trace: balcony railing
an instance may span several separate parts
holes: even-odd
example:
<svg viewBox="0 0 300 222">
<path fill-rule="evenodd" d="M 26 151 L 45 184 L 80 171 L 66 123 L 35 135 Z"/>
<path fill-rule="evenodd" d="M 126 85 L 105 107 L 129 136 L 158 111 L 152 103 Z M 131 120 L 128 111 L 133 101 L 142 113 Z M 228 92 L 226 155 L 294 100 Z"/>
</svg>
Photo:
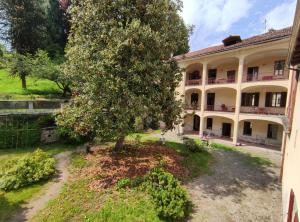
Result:
<svg viewBox="0 0 300 222">
<path fill-rule="evenodd" d="M 286 71 L 285 74 L 281 75 L 275 75 L 272 73 L 261 73 L 256 76 L 251 75 L 247 74 L 245 74 L 243 78 L 243 82 L 248 82 L 265 81 L 282 80 L 288 79 L 289 78 L 288 71 Z"/>
<path fill-rule="evenodd" d="M 202 85 L 200 84 L 202 84 L 202 80 L 200 79 L 196 79 L 192 80 L 186 80 L 186 86 Z"/>
<path fill-rule="evenodd" d="M 206 110 L 207 111 L 211 111 L 226 112 L 235 112 L 235 107 L 233 106 L 228 106 L 224 104 L 220 105 L 217 105 L 219 106 L 213 105 L 207 105 Z"/>
<path fill-rule="evenodd" d="M 241 107 L 241 108 L 240 112 L 243 113 L 260 114 L 267 115 L 284 115 L 285 113 L 285 108 L 283 107 Z"/>
<path fill-rule="evenodd" d="M 185 109 L 188 110 L 200 110 L 200 105 L 198 104 L 185 104 Z"/>
<path fill-rule="evenodd" d="M 208 84 L 222 84 L 231 83 L 235 83 L 235 77 L 231 77 L 233 78 L 209 78 L 208 80 Z"/>
</svg>

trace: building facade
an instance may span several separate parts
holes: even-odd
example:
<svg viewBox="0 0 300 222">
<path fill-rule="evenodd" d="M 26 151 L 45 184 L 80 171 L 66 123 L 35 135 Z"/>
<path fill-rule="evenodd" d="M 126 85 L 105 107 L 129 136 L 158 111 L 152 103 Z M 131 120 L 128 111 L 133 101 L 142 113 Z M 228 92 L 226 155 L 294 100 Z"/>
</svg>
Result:
<svg viewBox="0 0 300 222">
<path fill-rule="evenodd" d="M 180 133 L 185 134 L 196 134 L 202 137 L 208 136 L 226 138 L 230 140 L 235 144 L 247 142 L 270 145 L 280 148 L 282 144 L 283 135 L 287 128 L 287 115 L 289 108 L 287 101 L 289 97 L 289 90 L 291 82 L 289 71 L 285 66 L 288 54 L 289 43 L 291 32 L 291 28 L 287 28 L 280 30 L 271 30 L 267 33 L 242 40 L 239 36 L 231 36 L 223 40 L 223 45 L 215 46 L 175 57 L 180 67 L 184 69 L 182 81 L 178 89 L 180 96 L 184 102 L 185 113 L 182 116 L 183 122 L 179 127 Z"/>
<path fill-rule="evenodd" d="M 283 216 L 283 222 L 299 222 L 300 196 L 300 86 L 299 82 L 300 62 L 300 3 L 298 0 L 296 11 L 290 44 L 287 63 L 290 67 L 291 71 L 290 75 L 291 77 L 291 83 L 289 101 L 289 106 L 290 108 L 288 113 L 289 125 L 284 139 L 282 169 L 282 194 Z"/>
</svg>

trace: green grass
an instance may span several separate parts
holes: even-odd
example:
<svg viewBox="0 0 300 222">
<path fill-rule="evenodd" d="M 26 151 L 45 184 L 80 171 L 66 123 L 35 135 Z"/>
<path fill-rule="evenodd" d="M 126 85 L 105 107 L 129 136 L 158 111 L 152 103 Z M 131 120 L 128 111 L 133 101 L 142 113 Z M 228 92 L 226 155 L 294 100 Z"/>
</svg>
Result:
<svg viewBox="0 0 300 222">
<path fill-rule="evenodd" d="M 130 190 L 132 191 L 127 190 L 126 193 L 120 193 L 122 194 L 112 196 L 108 201 L 106 201 L 102 209 L 96 213 L 92 213 L 86 216 L 86 221 L 91 221 L 120 222 L 118 221 L 127 222 L 137 222 L 141 221 L 146 222 L 159 222 L 161 221 L 157 215 L 155 210 L 155 206 L 150 197 L 144 193 L 134 190 Z"/>
<path fill-rule="evenodd" d="M 48 183 L 41 183 L 35 184 L 15 191 L 5 192 L 0 190 L 0 221 L 7 221 L 8 218 L 21 208 L 21 205 L 33 197 L 39 194 Z M 25 155 L 34 151 L 37 147 L 27 147 L 29 148 L 17 149 L 4 149 L 0 150 L 0 166 L 4 164 L 6 161 L 21 157 Z M 49 154 L 54 155 L 67 150 L 71 150 L 73 146 L 67 145 L 54 144 L 52 145 L 41 146 L 41 148 Z"/>
<path fill-rule="evenodd" d="M 237 147 L 234 147 L 222 144 L 212 143 L 211 146 L 213 148 L 219 150 L 230 152 L 239 152 L 242 156 L 242 161 L 246 164 L 248 165 L 261 167 L 268 166 L 272 166 L 272 162 L 268 159 L 267 158 L 252 154 L 245 152 L 247 151 L 242 150 Z"/>
<path fill-rule="evenodd" d="M 139 140 L 140 142 L 153 141 L 157 141 L 160 139 L 153 136 L 155 134 L 160 134 L 161 130 L 154 130 L 156 131 L 141 133 L 133 133 L 127 136 L 126 139 L 128 141 L 135 141 Z"/>
<path fill-rule="evenodd" d="M 209 173 L 209 164 L 212 159 L 213 159 L 211 154 L 209 152 L 205 151 L 192 153 L 186 148 L 184 144 L 178 143 L 177 142 L 167 141 L 165 145 L 177 151 L 177 152 L 183 156 L 184 156 L 183 165 L 188 169 L 191 174 L 191 179 L 195 178 L 202 174 Z"/>
<path fill-rule="evenodd" d="M 1 70 L 0 71 L 0 99 L 10 99 L 15 100 L 20 99 L 20 100 L 24 99 L 28 99 L 51 98 L 59 98 L 61 95 L 61 91 L 55 83 L 49 80 L 40 80 L 30 77 L 27 78 L 27 90 L 23 90 L 21 86 L 21 81 L 18 77 L 14 77 L 10 76 L 7 70 L 3 69 Z"/>
</svg>

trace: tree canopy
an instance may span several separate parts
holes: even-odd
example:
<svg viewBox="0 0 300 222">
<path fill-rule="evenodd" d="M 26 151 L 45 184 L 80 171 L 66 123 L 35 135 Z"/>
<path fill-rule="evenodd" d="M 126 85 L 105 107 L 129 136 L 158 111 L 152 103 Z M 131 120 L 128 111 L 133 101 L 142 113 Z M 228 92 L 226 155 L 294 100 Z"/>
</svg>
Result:
<svg viewBox="0 0 300 222">
<path fill-rule="evenodd" d="M 71 28 L 66 62 L 64 70 L 66 76 L 74 82 L 73 99 L 71 103 L 56 120 L 62 129 L 70 129 L 69 134 L 90 140 L 97 137 L 105 141 L 117 141 L 116 148 L 122 147 L 125 136 L 134 131 L 134 124 L 137 117 L 151 116 L 166 123 L 167 129 L 171 128 L 181 112 L 180 106 L 181 102 L 176 100 L 176 90 L 181 79 L 181 71 L 170 55 L 177 53 L 182 53 L 188 51 L 188 38 L 189 30 L 178 13 L 182 7 L 182 1 L 155 0 L 117 0 L 113 1 L 107 0 L 102 1 L 88 0 L 73 0 L 71 10 Z"/>
</svg>

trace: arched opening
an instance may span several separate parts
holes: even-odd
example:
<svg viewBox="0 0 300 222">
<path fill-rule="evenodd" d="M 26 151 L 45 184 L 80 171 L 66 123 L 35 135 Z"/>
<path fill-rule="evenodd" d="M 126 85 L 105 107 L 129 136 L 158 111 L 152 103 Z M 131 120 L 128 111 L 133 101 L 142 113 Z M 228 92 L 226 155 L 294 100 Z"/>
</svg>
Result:
<svg viewBox="0 0 300 222">
<path fill-rule="evenodd" d="M 185 109 L 190 110 L 200 110 L 201 98 L 201 90 L 194 88 L 192 89 L 190 89 L 185 92 Z"/>
<path fill-rule="evenodd" d="M 240 141 L 241 141 L 258 144 L 262 145 L 266 145 L 275 147 L 278 149 L 281 147 L 284 128 L 283 129 L 283 125 L 276 122 L 264 120 L 252 119 L 244 119 L 239 122 L 239 133 L 238 137 Z"/>
<path fill-rule="evenodd" d="M 230 112 L 234 112 L 235 110 L 236 96 L 236 90 L 235 90 L 231 88 L 227 88 L 223 87 L 225 88 L 218 88 L 210 89 L 206 91 L 206 105 L 205 110 L 207 111 L 211 111 Z"/>
<path fill-rule="evenodd" d="M 234 124 L 233 120 L 225 117 L 219 116 L 206 116 L 204 120 L 204 135 L 207 136 L 214 137 L 225 138 L 229 139 L 233 137 L 233 130 Z"/>
<path fill-rule="evenodd" d="M 287 57 L 288 51 L 287 49 L 276 49 L 278 50 L 261 51 L 250 55 L 245 58 L 245 65 L 244 69 L 243 82 L 262 81 L 280 80 L 284 79 L 288 79 L 289 71 L 285 67 L 285 62 Z"/>
<path fill-rule="evenodd" d="M 194 64 L 192 64 L 187 67 L 186 70 L 186 86 L 201 85 L 202 81 L 202 79 L 203 65 L 198 63 Z"/>
<path fill-rule="evenodd" d="M 200 117 L 197 115 L 189 114 L 184 117 L 184 125 L 183 123 L 184 129 L 184 134 L 199 134 L 200 126 Z"/>
<path fill-rule="evenodd" d="M 254 86 L 245 88 L 242 90 L 241 105 L 241 113 L 252 113 L 256 114 L 277 115 L 284 115 L 286 110 L 287 102 L 287 88 L 274 85 L 264 85 L 260 86 Z"/>
<path fill-rule="evenodd" d="M 231 83 L 235 83 L 237 79 L 238 65 L 239 60 L 237 58 L 233 57 L 228 57 L 230 58 L 223 58 L 215 60 L 209 62 L 208 67 L 208 73 L 207 84 L 220 84 Z"/>
</svg>

